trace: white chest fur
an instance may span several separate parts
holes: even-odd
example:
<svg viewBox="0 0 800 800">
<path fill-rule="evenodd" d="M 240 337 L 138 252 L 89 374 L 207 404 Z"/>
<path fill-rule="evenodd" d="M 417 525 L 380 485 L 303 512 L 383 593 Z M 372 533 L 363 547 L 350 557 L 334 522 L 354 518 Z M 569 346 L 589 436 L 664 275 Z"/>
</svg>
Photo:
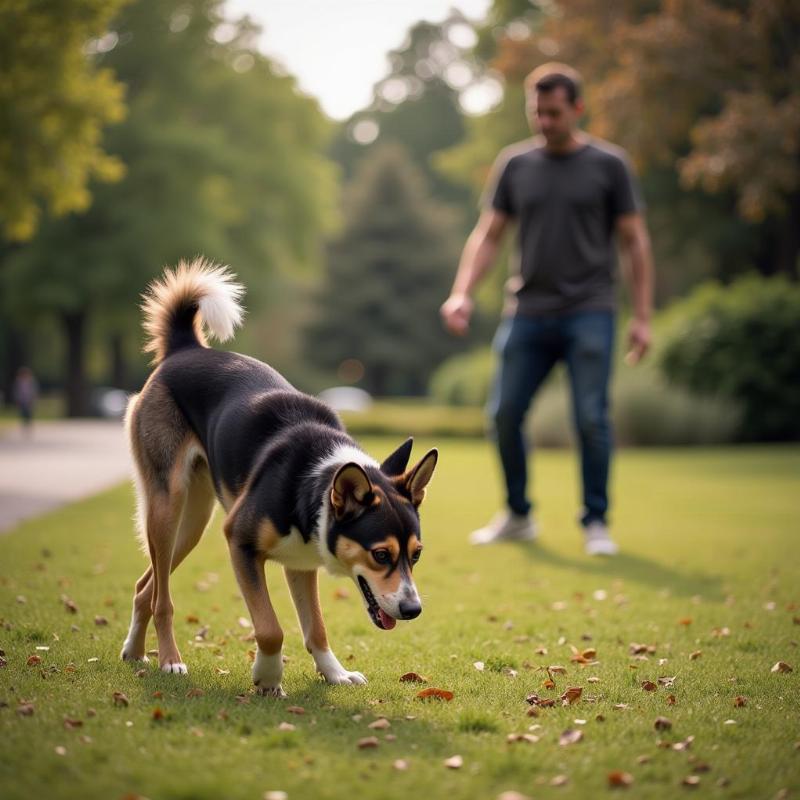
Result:
<svg viewBox="0 0 800 800">
<path fill-rule="evenodd" d="M 289 535 L 281 537 L 269 551 L 267 557 L 293 570 L 313 570 L 322 566 L 322 561 L 316 541 L 312 540 L 305 542 L 297 529 L 293 527 Z"/>
</svg>

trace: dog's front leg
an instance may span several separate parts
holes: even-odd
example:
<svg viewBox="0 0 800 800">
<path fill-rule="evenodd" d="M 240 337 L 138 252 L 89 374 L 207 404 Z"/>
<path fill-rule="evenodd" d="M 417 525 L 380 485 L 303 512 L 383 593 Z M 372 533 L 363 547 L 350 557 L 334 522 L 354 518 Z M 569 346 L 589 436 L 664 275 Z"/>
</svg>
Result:
<svg viewBox="0 0 800 800">
<path fill-rule="evenodd" d="M 260 694 L 282 698 L 287 697 L 281 686 L 283 668 L 282 649 L 283 633 L 270 601 L 264 571 L 265 558 L 249 548 L 243 548 L 229 538 L 229 548 L 235 574 L 253 621 L 255 636 L 258 647 L 252 673 L 254 682 Z"/>
<path fill-rule="evenodd" d="M 346 670 L 329 648 L 326 631 L 322 617 L 319 599 L 317 570 L 301 571 L 286 568 L 285 572 L 287 581 L 297 612 L 304 638 L 306 648 L 312 656 L 318 672 L 322 674 L 327 682 L 333 684 L 363 684 L 367 682 L 363 674 Z"/>
</svg>

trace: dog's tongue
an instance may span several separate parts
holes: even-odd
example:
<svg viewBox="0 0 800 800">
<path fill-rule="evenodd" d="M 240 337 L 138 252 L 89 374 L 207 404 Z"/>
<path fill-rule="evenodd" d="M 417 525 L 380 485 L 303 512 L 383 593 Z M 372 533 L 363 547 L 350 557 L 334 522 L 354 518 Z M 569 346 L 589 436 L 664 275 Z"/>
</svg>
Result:
<svg viewBox="0 0 800 800">
<path fill-rule="evenodd" d="M 389 630 L 393 629 L 396 625 L 396 619 L 395 619 L 384 612 L 383 609 L 379 608 L 379 613 L 380 619 L 384 629 Z"/>
</svg>

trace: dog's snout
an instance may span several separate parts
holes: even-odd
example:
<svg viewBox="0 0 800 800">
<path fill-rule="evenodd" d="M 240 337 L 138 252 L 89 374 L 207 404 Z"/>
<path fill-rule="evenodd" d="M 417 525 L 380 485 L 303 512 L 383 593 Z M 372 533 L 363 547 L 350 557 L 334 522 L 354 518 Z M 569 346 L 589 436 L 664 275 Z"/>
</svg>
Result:
<svg viewBox="0 0 800 800">
<path fill-rule="evenodd" d="M 404 600 L 399 602 L 399 609 L 402 619 L 407 620 L 413 619 L 421 615 L 422 609 L 421 603 L 415 599 L 413 600 Z"/>
</svg>

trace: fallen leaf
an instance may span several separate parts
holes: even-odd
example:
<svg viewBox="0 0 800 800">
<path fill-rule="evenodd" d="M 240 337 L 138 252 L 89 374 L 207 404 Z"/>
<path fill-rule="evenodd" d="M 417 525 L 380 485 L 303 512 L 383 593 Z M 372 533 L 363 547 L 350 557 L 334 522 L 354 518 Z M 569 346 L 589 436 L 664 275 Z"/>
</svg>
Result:
<svg viewBox="0 0 800 800">
<path fill-rule="evenodd" d="M 771 669 L 771 673 L 790 673 L 794 670 L 789 664 L 783 661 L 778 661 Z"/>
<path fill-rule="evenodd" d="M 559 746 L 568 746 L 581 741 L 584 735 L 582 731 L 574 729 L 568 729 L 561 734 L 559 738 Z"/>
<path fill-rule="evenodd" d="M 620 703 L 613 705 L 613 709 L 616 710 L 626 710 L 630 708 L 630 705 L 626 703 Z"/>
<path fill-rule="evenodd" d="M 409 765 L 407 761 L 403 759 L 398 759 L 393 762 L 393 768 L 398 771 L 404 771 L 408 770 Z"/>
<path fill-rule="evenodd" d="M 401 676 L 399 680 L 402 682 L 407 682 L 426 683 L 428 679 L 415 672 L 407 672 Z"/>
<path fill-rule="evenodd" d="M 672 706 L 676 705 L 676 698 L 674 694 L 671 694 L 666 697 L 666 701 L 667 705 Z"/>
<path fill-rule="evenodd" d="M 746 706 L 747 702 L 747 698 L 740 695 L 735 697 L 734 702 L 734 707 L 742 707 Z"/>
<path fill-rule="evenodd" d="M 230 674 L 230 670 L 217 667 L 215 669 L 216 674 L 222 676 L 228 675 Z"/>
<path fill-rule="evenodd" d="M 391 727 L 391 723 L 388 719 L 384 717 L 380 717 L 368 725 L 368 728 L 376 730 L 383 730 L 387 729 Z"/>
<path fill-rule="evenodd" d="M 61 595 L 61 600 L 64 605 L 65 609 L 70 613 L 75 614 L 78 612 L 78 608 L 74 601 L 69 598 L 65 595 Z"/>
<path fill-rule="evenodd" d="M 693 652 L 689 655 L 690 660 L 697 660 L 702 654 L 702 650 L 698 650 Z"/>
<path fill-rule="evenodd" d="M 159 707 L 155 707 L 152 712 L 152 719 L 157 722 L 163 721 L 165 718 L 165 712 Z"/>
<path fill-rule="evenodd" d="M 287 732 L 291 732 L 296 730 L 296 726 L 294 724 L 283 721 L 276 727 L 280 731 Z"/>
<path fill-rule="evenodd" d="M 450 691 L 431 687 L 421 691 L 415 696 L 419 699 L 427 699 L 432 698 L 444 700 L 449 702 L 453 699 L 454 693 Z"/>
<path fill-rule="evenodd" d="M 712 637 L 719 638 L 730 637 L 730 629 L 727 627 L 723 627 L 721 628 L 716 628 L 712 629 L 711 633 Z"/>
<path fill-rule="evenodd" d="M 163 697 L 163 692 L 159 690 L 152 692 L 152 697 L 155 699 L 162 699 Z"/>
<path fill-rule="evenodd" d="M 303 715 L 306 713 L 304 708 L 299 706 L 289 706 L 286 708 L 286 712 L 298 715 Z"/>
<path fill-rule="evenodd" d="M 609 773 L 607 777 L 608 785 L 613 788 L 626 788 L 634 782 L 633 776 L 629 773 L 617 770 Z"/>
<path fill-rule="evenodd" d="M 538 655 L 547 655 L 549 650 L 545 647 L 541 646 L 536 648 L 534 652 Z"/>
<path fill-rule="evenodd" d="M 509 744 L 517 742 L 535 743 L 539 741 L 539 737 L 529 733 L 524 734 L 516 733 L 507 734 L 506 740 Z"/>
<path fill-rule="evenodd" d="M 663 686 L 667 688 L 672 687 L 677 676 L 662 676 L 657 679 L 658 684 Z"/>
<path fill-rule="evenodd" d="M 650 692 L 657 690 L 657 684 L 649 680 L 644 680 L 641 684 L 643 690 Z"/>
<path fill-rule="evenodd" d="M 73 730 L 79 728 L 83 726 L 83 721 L 78 719 L 73 719 L 65 717 L 63 721 L 64 728 L 68 730 Z"/>
<path fill-rule="evenodd" d="M 112 692 L 112 699 L 115 706 L 129 707 L 129 701 L 127 697 L 124 693 L 118 691 Z"/>
<path fill-rule="evenodd" d="M 641 765 L 648 763 L 652 760 L 652 756 L 644 754 L 646 755 L 641 755 L 637 757 L 636 762 Z"/>
<path fill-rule="evenodd" d="M 590 676 L 587 680 L 588 683 L 596 683 L 600 682 L 600 678 L 596 676 Z"/>
<path fill-rule="evenodd" d="M 34 705 L 31 703 L 22 701 L 24 702 L 20 702 L 16 710 L 16 713 L 21 716 L 32 716 L 34 713 Z"/>
<path fill-rule="evenodd" d="M 556 775 L 549 782 L 551 786 L 558 787 L 566 785 L 569 781 L 568 776 L 564 775 Z"/>
<path fill-rule="evenodd" d="M 459 755 L 454 755 L 443 762 L 446 767 L 450 769 L 460 769 L 463 765 L 463 758 Z"/>
<path fill-rule="evenodd" d="M 688 626 L 692 624 L 692 618 L 686 617 L 679 620 L 679 624 L 683 626 Z"/>
<path fill-rule="evenodd" d="M 675 750 L 680 752 L 688 750 L 693 742 L 695 737 L 691 735 L 686 738 L 686 739 L 672 744 L 671 749 Z"/>
<path fill-rule="evenodd" d="M 682 785 L 690 788 L 694 788 L 700 785 L 700 777 L 696 775 L 689 775 L 682 780 Z"/>
<path fill-rule="evenodd" d="M 477 661 L 473 663 L 474 668 L 478 671 L 484 671 L 485 667 L 485 663 L 481 661 Z"/>
<path fill-rule="evenodd" d="M 96 626 L 104 626 L 108 625 L 108 620 L 105 616 L 96 615 L 94 618 L 94 622 Z"/>
<path fill-rule="evenodd" d="M 546 668 L 547 672 L 551 674 L 557 674 L 566 675 L 567 671 L 565 667 L 561 665 L 551 665 Z"/>
<path fill-rule="evenodd" d="M 629 653 L 632 655 L 636 655 L 649 653 L 651 654 L 656 652 L 656 647 L 652 645 L 636 643 L 629 643 Z"/>
<path fill-rule="evenodd" d="M 551 689 L 555 688 L 555 683 L 551 678 L 547 678 L 543 683 L 542 686 L 547 689 Z"/>
<path fill-rule="evenodd" d="M 204 696 L 203 690 L 196 688 L 191 688 L 186 694 L 187 699 L 190 699 Z"/>
<path fill-rule="evenodd" d="M 582 687 L 569 687 L 560 697 L 563 706 L 572 704 L 576 702 L 580 699 L 583 690 Z"/>
<path fill-rule="evenodd" d="M 672 726 L 672 722 L 667 718 L 659 716 L 656 719 L 654 723 L 654 728 L 658 731 L 669 730 Z"/>
<path fill-rule="evenodd" d="M 42 659 L 39 655 L 35 655 L 35 654 L 28 657 L 27 662 L 26 662 L 28 666 L 34 666 L 42 664 Z"/>
</svg>

